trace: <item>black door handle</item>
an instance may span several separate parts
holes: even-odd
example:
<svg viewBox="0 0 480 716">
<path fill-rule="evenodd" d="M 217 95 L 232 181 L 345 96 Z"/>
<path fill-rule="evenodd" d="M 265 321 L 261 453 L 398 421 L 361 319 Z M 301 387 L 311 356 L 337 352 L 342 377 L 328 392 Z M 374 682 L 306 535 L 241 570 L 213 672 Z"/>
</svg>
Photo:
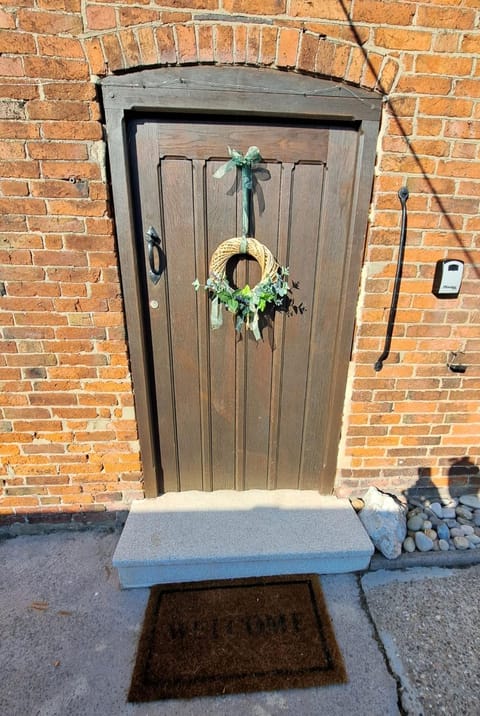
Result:
<svg viewBox="0 0 480 716">
<path fill-rule="evenodd" d="M 149 274 L 150 279 L 155 286 L 161 277 L 163 266 L 163 256 L 160 244 L 160 238 L 155 229 L 151 226 L 146 233 L 146 239 L 148 250 Z"/>
</svg>

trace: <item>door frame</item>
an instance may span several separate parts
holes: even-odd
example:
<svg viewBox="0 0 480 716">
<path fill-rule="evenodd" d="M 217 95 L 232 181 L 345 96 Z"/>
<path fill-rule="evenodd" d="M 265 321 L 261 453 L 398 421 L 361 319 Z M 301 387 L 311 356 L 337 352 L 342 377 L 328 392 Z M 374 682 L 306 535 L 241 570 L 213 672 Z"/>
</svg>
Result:
<svg viewBox="0 0 480 716">
<path fill-rule="evenodd" d="M 127 334 L 146 497 L 156 497 L 161 487 L 159 476 L 161 467 L 160 448 L 154 424 L 156 416 L 150 359 L 143 347 L 148 344 L 143 316 L 143 290 L 140 279 L 135 237 L 135 221 L 131 187 L 127 130 L 128 118 L 137 113 L 210 115 L 262 117 L 282 119 L 308 119 L 312 121 L 355 124 L 359 137 L 354 196 L 352 200 L 351 249 L 345 267 L 347 288 L 339 314 L 343 330 L 335 348 L 335 357 L 350 355 L 372 186 L 382 102 L 382 96 L 366 90 L 294 73 L 286 73 L 277 70 L 235 67 L 190 66 L 148 69 L 122 75 L 107 76 L 101 83 L 105 119 L 117 242 L 127 327 Z M 349 359 L 339 360 L 338 379 L 330 401 L 337 418 L 329 422 L 331 431 L 342 417 Z M 336 465 L 337 455 L 330 455 L 328 460 Z M 332 441 L 328 439 L 329 450 L 333 452 Z M 338 454 L 338 440 L 334 446 Z"/>
</svg>

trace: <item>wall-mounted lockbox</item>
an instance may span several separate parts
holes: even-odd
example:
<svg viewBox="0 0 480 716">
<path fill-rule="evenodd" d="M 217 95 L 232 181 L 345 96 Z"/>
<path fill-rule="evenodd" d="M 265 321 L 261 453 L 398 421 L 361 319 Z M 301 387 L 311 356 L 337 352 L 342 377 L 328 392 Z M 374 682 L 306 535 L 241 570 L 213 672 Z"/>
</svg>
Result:
<svg viewBox="0 0 480 716">
<path fill-rule="evenodd" d="M 438 298 L 456 298 L 460 290 L 463 274 L 464 263 L 462 260 L 450 259 L 443 259 L 436 262 L 436 267 L 433 284 L 432 291 Z"/>
</svg>

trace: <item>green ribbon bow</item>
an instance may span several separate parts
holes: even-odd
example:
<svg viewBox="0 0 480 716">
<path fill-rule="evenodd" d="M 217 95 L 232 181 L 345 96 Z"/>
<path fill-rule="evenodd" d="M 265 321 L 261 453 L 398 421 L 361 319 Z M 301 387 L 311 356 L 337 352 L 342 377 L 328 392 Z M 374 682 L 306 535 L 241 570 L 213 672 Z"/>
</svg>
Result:
<svg viewBox="0 0 480 716">
<path fill-rule="evenodd" d="M 235 149 L 227 148 L 231 159 L 219 168 L 213 175 L 216 178 L 221 178 L 228 172 L 237 167 L 240 167 L 242 172 L 242 235 L 245 239 L 249 234 L 250 198 L 250 193 L 253 187 L 253 174 L 252 165 L 262 161 L 262 157 L 257 146 L 251 146 L 244 155 Z M 246 243 L 244 249 L 246 252 Z"/>
</svg>

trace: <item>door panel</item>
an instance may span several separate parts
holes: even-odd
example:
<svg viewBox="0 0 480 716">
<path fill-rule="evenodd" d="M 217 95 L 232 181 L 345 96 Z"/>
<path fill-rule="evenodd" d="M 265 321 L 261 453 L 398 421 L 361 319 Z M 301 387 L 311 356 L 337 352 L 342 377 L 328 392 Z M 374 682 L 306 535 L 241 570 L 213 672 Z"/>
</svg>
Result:
<svg viewBox="0 0 480 716">
<path fill-rule="evenodd" d="M 333 486 L 336 450 L 331 447 L 338 444 L 342 406 L 334 403 L 338 380 L 344 381 L 348 354 L 338 357 L 338 342 L 346 343 L 342 321 L 348 264 L 352 246 L 352 207 L 354 203 L 358 134 L 354 127 L 265 122 L 236 124 L 222 119 L 160 118 L 131 119 L 128 130 L 137 240 L 138 270 L 143 273 L 146 344 L 154 379 L 163 490 L 283 488 L 316 489 L 329 493 Z M 263 340 L 257 343 L 249 332 L 235 333 L 233 316 L 225 311 L 223 328 L 212 332 L 209 326 L 210 303 L 205 291 L 194 292 L 191 283 L 197 276 L 203 285 L 208 277 L 208 262 L 215 248 L 224 240 L 241 234 L 241 195 L 232 191 L 236 174 L 230 171 L 220 180 L 212 178 L 215 170 L 228 160 L 227 145 L 245 152 L 250 145 L 258 145 L 270 178 L 260 183 L 254 200 L 255 237 L 270 249 L 282 265 L 289 265 L 295 311 L 274 314 L 272 324 L 263 328 Z M 159 233 L 166 268 L 156 286 L 149 280 L 145 234 L 151 225 Z M 257 283 L 260 271 L 254 261 L 244 258 L 239 261 L 234 275 L 237 285 Z"/>
</svg>

